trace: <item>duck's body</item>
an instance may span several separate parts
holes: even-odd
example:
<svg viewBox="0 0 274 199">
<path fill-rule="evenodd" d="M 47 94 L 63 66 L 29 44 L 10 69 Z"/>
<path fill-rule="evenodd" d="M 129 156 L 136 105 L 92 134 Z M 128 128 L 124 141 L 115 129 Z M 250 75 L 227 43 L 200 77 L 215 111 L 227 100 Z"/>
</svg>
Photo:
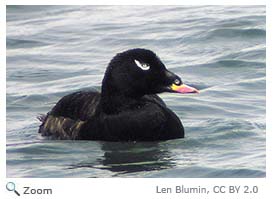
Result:
<svg viewBox="0 0 274 199">
<path fill-rule="evenodd" d="M 39 132 L 45 136 L 53 136 L 53 138 L 62 139 L 91 140 L 120 141 L 145 141 L 164 140 L 184 137 L 184 129 L 179 119 L 163 102 L 157 95 L 150 95 L 144 96 L 135 103 L 129 104 L 121 108 L 120 113 L 114 114 L 107 114 L 103 112 L 100 106 L 100 92 L 82 91 L 63 97 L 46 117 L 43 123 L 40 127 Z"/>
<path fill-rule="evenodd" d="M 180 78 L 167 70 L 159 59 L 153 52 L 142 49 L 133 49 L 117 55 L 111 62 L 106 71 L 102 86 L 102 92 L 82 91 L 70 94 L 62 98 L 45 117 L 41 118 L 42 123 L 38 131 L 44 136 L 50 136 L 59 139 L 93 140 L 116 141 L 150 141 L 174 139 L 184 137 L 184 129 L 180 120 L 165 104 L 155 93 L 166 91 L 173 92 L 197 92 L 195 88 L 188 87 L 182 84 Z M 141 66 L 137 59 L 150 65 L 149 69 Z M 131 66 L 134 59 L 136 66 Z M 173 81 L 177 81 L 175 86 Z"/>
</svg>

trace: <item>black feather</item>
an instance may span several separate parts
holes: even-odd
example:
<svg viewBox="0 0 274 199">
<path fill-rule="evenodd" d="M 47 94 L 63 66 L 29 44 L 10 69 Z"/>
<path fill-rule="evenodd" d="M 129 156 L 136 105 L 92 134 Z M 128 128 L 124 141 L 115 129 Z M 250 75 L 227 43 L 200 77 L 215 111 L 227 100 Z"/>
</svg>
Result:
<svg viewBox="0 0 274 199">
<path fill-rule="evenodd" d="M 144 49 L 134 49 L 117 54 L 112 60 L 107 68 L 102 84 L 102 92 L 82 91 L 70 94 L 62 98 L 47 115 L 37 117 L 42 123 L 38 131 L 44 136 L 51 136 L 57 139 L 105 140 L 106 141 L 147 141 L 164 140 L 184 137 L 184 129 L 178 117 L 168 108 L 160 97 L 155 94 L 165 91 L 164 89 L 175 79 L 179 77 L 168 71 L 158 57 L 151 51 Z M 135 64 L 134 59 L 145 63 L 151 66 L 149 70 L 143 71 Z"/>
</svg>

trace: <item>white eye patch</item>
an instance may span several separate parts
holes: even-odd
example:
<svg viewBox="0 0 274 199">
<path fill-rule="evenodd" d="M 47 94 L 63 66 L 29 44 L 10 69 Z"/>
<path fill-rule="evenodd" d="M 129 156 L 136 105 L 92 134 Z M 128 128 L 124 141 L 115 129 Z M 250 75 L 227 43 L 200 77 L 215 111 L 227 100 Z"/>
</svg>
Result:
<svg viewBox="0 0 274 199">
<path fill-rule="evenodd" d="M 149 70 L 150 69 L 150 65 L 145 63 L 142 63 L 137 60 L 134 60 L 136 65 L 143 70 Z"/>
</svg>

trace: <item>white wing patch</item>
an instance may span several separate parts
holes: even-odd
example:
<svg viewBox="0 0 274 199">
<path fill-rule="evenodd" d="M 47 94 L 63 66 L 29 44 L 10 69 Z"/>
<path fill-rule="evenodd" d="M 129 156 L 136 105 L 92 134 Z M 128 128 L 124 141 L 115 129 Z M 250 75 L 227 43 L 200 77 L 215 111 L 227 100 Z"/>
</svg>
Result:
<svg viewBox="0 0 274 199">
<path fill-rule="evenodd" d="M 142 63 L 137 60 L 134 60 L 136 65 L 143 70 L 149 70 L 150 69 L 150 65 L 145 63 Z"/>
</svg>

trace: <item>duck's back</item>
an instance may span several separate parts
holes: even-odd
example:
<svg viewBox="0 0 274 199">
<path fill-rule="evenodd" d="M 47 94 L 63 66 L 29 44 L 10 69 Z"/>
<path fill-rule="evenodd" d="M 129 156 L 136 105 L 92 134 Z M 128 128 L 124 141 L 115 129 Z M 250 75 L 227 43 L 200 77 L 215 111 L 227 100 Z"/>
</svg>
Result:
<svg viewBox="0 0 274 199">
<path fill-rule="evenodd" d="M 88 119 L 94 115 L 100 100 L 100 93 L 95 91 L 80 91 L 68 95 L 59 100 L 57 104 L 54 106 L 50 113 L 51 115 L 58 116 L 68 117 L 72 119 L 80 120 L 84 121 Z"/>
<path fill-rule="evenodd" d="M 100 93 L 92 91 L 80 91 L 68 95 L 61 98 L 58 102 L 46 116 L 39 118 L 42 122 L 39 128 L 39 132 L 44 136 L 53 136 L 60 139 L 76 139 L 82 124 L 94 115 L 97 109 L 100 99 Z"/>
</svg>

